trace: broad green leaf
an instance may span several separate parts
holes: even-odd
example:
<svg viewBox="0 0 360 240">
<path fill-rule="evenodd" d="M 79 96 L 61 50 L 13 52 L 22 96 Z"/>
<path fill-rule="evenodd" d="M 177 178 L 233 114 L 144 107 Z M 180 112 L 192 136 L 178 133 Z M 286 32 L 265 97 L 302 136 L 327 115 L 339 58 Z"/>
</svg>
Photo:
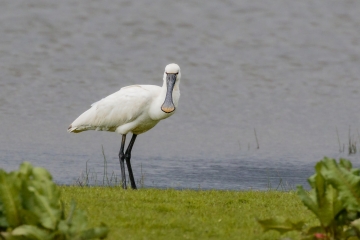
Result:
<svg viewBox="0 0 360 240">
<path fill-rule="evenodd" d="M 338 190 L 339 198 L 343 201 L 344 205 L 348 210 L 353 211 L 360 211 L 360 176 L 355 175 L 345 167 L 337 164 L 335 160 L 326 158 L 323 161 L 323 167 L 321 170 L 321 172 L 326 179 Z"/>
<path fill-rule="evenodd" d="M 352 168 L 354 169 L 351 169 L 351 173 L 355 175 L 356 176 L 360 176 L 360 169 L 356 168 Z"/>
<path fill-rule="evenodd" d="M 45 230 L 32 225 L 21 225 L 13 230 L 11 233 L 12 236 L 20 236 L 28 240 L 51 240 L 53 239 L 52 234 Z"/>
<path fill-rule="evenodd" d="M 340 159 L 339 161 L 339 165 L 350 171 L 352 168 L 352 164 L 349 160 L 345 159 Z M 327 161 L 330 159 L 328 158 L 324 158 L 325 161 Z"/>
<path fill-rule="evenodd" d="M 330 226 L 333 222 L 338 214 L 343 208 L 343 204 L 338 198 L 338 193 L 336 189 L 330 185 L 327 185 L 326 190 L 326 191 L 319 202 L 322 205 L 319 205 L 319 219 L 323 225 L 324 226 Z"/>
<path fill-rule="evenodd" d="M 7 222 L 10 227 L 15 227 L 21 224 L 21 218 L 20 214 L 21 204 L 19 196 L 19 188 L 20 183 L 18 179 L 16 179 L 14 173 L 10 173 L 8 174 L 0 168 L 0 200 L 2 204 L 3 208 L 3 212 L 5 216 Z"/>
<path fill-rule="evenodd" d="M 339 162 L 339 164 L 340 166 L 345 168 L 355 175 L 358 176 L 360 175 L 360 169 L 356 168 L 354 168 L 353 169 L 352 164 L 349 160 L 341 158 Z"/>
<path fill-rule="evenodd" d="M 59 196 L 59 192 L 57 189 L 57 187 L 52 180 L 52 178 L 50 174 L 46 169 L 38 167 L 37 167 L 33 169 L 33 179 L 32 183 L 37 186 L 39 191 L 42 195 L 47 196 L 52 202 L 54 198 L 58 201 Z"/>
<path fill-rule="evenodd" d="M 308 180 L 309 183 L 312 188 L 314 189 L 318 188 L 319 184 L 323 185 L 324 184 L 325 184 L 320 171 L 323 163 L 321 161 L 317 163 L 314 168 L 315 168 L 315 174 L 309 177 Z"/>
<path fill-rule="evenodd" d="M 318 205 L 316 199 L 316 195 L 313 190 L 309 192 L 307 192 L 304 190 L 302 186 L 297 186 L 297 190 L 298 195 L 305 206 L 316 215 L 317 215 L 318 209 Z"/>
<path fill-rule="evenodd" d="M 60 206 L 59 197 L 60 199 L 60 192 L 55 184 L 52 180 L 52 178 L 48 171 L 43 168 L 38 168 L 38 167 L 33 169 L 33 179 L 31 182 L 31 186 L 35 187 L 41 195 L 45 196 L 53 205 Z"/>
<path fill-rule="evenodd" d="M 57 228 L 61 234 L 65 235 L 66 234 L 69 232 L 69 224 L 68 226 L 67 221 L 63 220 L 62 219 L 59 223 Z"/>
<path fill-rule="evenodd" d="M 18 174 L 21 175 L 26 178 L 29 178 L 30 175 L 32 175 L 33 166 L 28 162 L 25 162 L 21 163 L 21 164 L 19 168 Z"/>
<path fill-rule="evenodd" d="M 93 239 L 98 238 L 102 239 L 106 238 L 109 231 L 108 227 L 106 225 L 102 224 L 100 227 L 96 227 L 82 232 L 80 235 L 80 239 Z"/>
<path fill-rule="evenodd" d="M 315 167 L 316 173 L 314 177 L 314 189 L 316 194 L 315 198 L 317 202 L 318 208 L 320 209 L 324 206 L 329 205 L 326 197 L 328 188 L 327 184 L 324 178 L 321 174 L 322 162 L 320 162 L 315 165 Z"/>
<path fill-rule="evenodd" d="M 67 219 L 67 224 L 70 225 L 71 225 L 73 216 L 75 211 L 76 205 L 76 203 L 73 199 L 71 202 L 71 206 L 69 215 Z"/>
<path fill-rule="evenodd" d="M 34 187 L 29 187 L 29 191 L 33 192 L 35 206 L 34 204 L 32 210 L 39 218 L 40 223 L 46 228 L 51 229 L 55 229 L 61 215 L 61 210 L 59 206 L 59 201 L 53 202 L 55 201 L 49 201 L 49 198 L 40 194 L 40 192 Z"/>
<path fill-rule="evenodd" d="M 67 220 L 61 220 L 58 225 L 58 230 L 64 235 L 69 236 L 72 240 L 76 240 L 100 238 L 104 238 L 107 236 L 108 230 L 105 224 L 101 224 L 101 226 L 95 228 L 87 229 L 87 218 L 85 212 L 81 210 L 75 208 L 76 206 L 74 200 L 71 204 L 70 214 Z"/>
<path fill-rule="evenodd" d="M 22 220 L 23 224 L 26 225 L 37 225 L 39 223 L 39 219 L 37 215 L 33 212 L 22 208 L 21 210 L 20 208 L 20 213 Z"/>
<path fill-rule="evenodd" d="M 307 235 L 313 235 L 315 233 L 324 233 L 324 229 L 320 226 L 316 226 L 309 228 L 307 231 Z"/>
<path fill-rule="evenodd" d="M 331 225 L 334 222 L 337 215 L 343 208 L 343 204 L 338 198 L 338 191 L 329 184 L 328 184 L 321 171 L 324 167 L 322 161 L 317 163 L 315 167 L 316 173 L 309 178 L 309 183 L 313 188 L 308 194 L 300 185 L 298 188 L 298 194 L 305 206 L 309 208 L 318 218 L 322 226 L 327 227 Z"/>
<path fill-rule="evenodd" d="M 46 228 L 51 229 L 55 229 L 57 224 L 60 219 L 62 211 L 60 204 L 59 197 L 60 199 L 60 193 L 55 184 L 53 183 L 51 175 L 43 168 L 39 168 L 37 167 L 32 169 L 31 175 L 24 184 L 22 194 L 26 200 L 23 205 L 26 210 L 30 211 L 36 215 L 40 223 Z"/>
<path fill-rule="evenodd" d="M 0 199 L 0 231 L 2 228 L 5 229 L 8 227 L 9 227 L 9 224 L 8 223 L 3 209 L 5 208 L 3 207 L 2 203 Z"/>
<path fill-rule="evenodd" d="M 301 231 L 304 225 L 305 224 L 301 221 L 294 223 L 288 219 L 286 219 L 278 217 L 275 217 L 273 218 L 262 220 L 257 219 L 257 220 L 263 228 L 264 231 L 275 230 L 281 233 L 281 234 L 286 233 L 286 232 L 295 230 L 297 231 Z"/>
<path fill-rule="evenodd" d="M 70 226 L 69 232 L 72 234 L 75 234 L 83 231 L 86 230 L 88 222 L 87 219 L 85 212 L 79 209 L 75 209 L 72 217 L 71 222 L 68 223 Z"/>
</svg>

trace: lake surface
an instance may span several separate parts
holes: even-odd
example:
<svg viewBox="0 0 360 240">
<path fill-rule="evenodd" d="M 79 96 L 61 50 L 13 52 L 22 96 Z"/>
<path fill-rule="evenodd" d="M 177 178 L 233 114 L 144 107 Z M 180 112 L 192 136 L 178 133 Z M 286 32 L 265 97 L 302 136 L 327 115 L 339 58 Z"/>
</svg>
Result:
<svg viewBox="0 0 360 240">
<path fill-rule="evenodd" d="M 56 182 L 63 184 L 73 184 L 87 167 L 102 181 L 103 167 L 102 145 L 104 147 L 109 174 L 121 174 L 117 156 L 122 136 L 113 133 L 89 131 L 78 134 L 67 134 L 67 126 L 94 102 L 128 85 L 137 84 L 161 85 L 165 65 L 172 62 L 178 63 L 182 71 L 180 104 L 175 115 L 159 123 L 154 129 L 139 136 L 133 149 L 132 162 L 135 178 L 144 177 L 145 187 L 159 187 L 217 189 L 264 189 L 305 184 L 308 177 L 313 174 L 313 165 L 324 156 L 350 158 L 356 166 L 360 165 L 360 153 L 348 156 L 347 151 L 349 136 L 359 143 L 360 113 L 360 2 L 355 0 L 251 1 L 162 1 L 28 0 L 0 1 L 0 168 L 15 170 L 23 160 L 50 170 Z M 338 132 L 341 148 L 345 145 L 345 152 L 339 152 Z M 259 143 L 258 150 L 254 129 Z"/>
</svg>

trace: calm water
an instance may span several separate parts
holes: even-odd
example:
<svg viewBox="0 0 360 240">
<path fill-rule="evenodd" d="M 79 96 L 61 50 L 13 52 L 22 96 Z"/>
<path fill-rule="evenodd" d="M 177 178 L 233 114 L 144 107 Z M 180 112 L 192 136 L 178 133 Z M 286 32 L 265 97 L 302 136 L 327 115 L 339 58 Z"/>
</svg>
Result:
<svg viewBox="0 0 360 240">
<path fill-rule="evenodd" d="M 26 160 L 49 169 L 58 183 L 71 185 L 85 169 L 85 163 L 102 180 L 103 162 L 101 148 L 104 147 L 108 163 L 108 173 L 120 174 L 117 156 L 121 138 L 113 133 L 91 131 L 78 134 L 68 134 L 66 130 L 69 124 L 92 103 L 123 87 L 134 83 L 161 85 L 165 64 L 177 62 L 182 68 L 181 97 L 177 113 L 137 139 L 132 160 L 136 178 L 140 179 L 142 167 L 146 187 L 157 187 L 237 189 L 265 189 L 270 185 L 275 188 L 281 180 L 289 186 L 306 183 L 306 178 L 312 174 L 313 164 L 324 156 L 337 157 L 348 157 L 346 153 L 340 153 L 336 130 L 338 129 L 340 141 L 347 146 L 349 125 L 352 137 L 359 142 L 360 114 L 360 1 L 348 0 L 258 1 L 154 1 L 36 0 L 0 1 L 0 167 L 9 170 L 16 169 L 21 162 Z M 360 165 L 360 153 L 350 157 L 356 165 Z M 255 128 L 260 147 L 256 149 Z"/>
</svg>

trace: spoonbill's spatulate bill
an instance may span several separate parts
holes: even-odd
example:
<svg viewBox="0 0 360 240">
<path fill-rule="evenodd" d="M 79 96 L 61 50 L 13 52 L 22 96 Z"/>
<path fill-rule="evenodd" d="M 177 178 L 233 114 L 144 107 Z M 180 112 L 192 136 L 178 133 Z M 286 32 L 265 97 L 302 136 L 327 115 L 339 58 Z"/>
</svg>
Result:
<svg viewBox="0 0 360 240">
<path fill-rule="evenodd" d="M 180 94 L 179 86 L 181 77 L 180 68 L 177 64 L 172 63 L 166 66 L 163 78 L 163 83 L 162 87 L 151 85 L 134 85 L 121 88 L 119 91 L 114 93 L 91 105 L 91 108 L 86 111 L 82 114 L 69 126 L 68 131 L 76 133 L 89 130 L 94 130 L 116 132 L 122 135 L 121 148 L 120 146 L 119 158 L 121 170 L 123 188 L 126 189 L 125 161 L 128 168 L 129 176 L 132 188 L 136 190 L 136 186 L 130 162 L 131 156 L 131 151 L 138 134 L 144 133 L 152 128 L 161 120 L 170 117 L 175 111 L 178 105 Z M 127 133 L 130 131 L 133 135 L 125 153 L 124 152 L 124 147 Z"/>
</svg>

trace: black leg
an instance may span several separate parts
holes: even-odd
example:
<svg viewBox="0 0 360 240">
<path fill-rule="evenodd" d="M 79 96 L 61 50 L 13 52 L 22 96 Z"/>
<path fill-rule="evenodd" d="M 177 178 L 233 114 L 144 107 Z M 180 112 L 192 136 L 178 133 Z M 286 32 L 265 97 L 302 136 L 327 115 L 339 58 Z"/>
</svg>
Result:
<svg viewBox="0 0 360 240">
<path fill-rule="evenodd" d="M 121 169 L 122 185 L 123 189 L 126 189 L 126 181 L 125 168 L 124 161 L 125 159 L 124 148 L 126 137 L 126 135 L 122 135 L 122 140 L 119 155 L 119 160 Z"/>
<path fill-rule="evenodd" d="M 137 135 L 135 134 L 133 134 L 131 140 L 125 153 L 125 158 L 129 174 L 129 176 L 131 184 L 131 188 L 133 189 L 137 189 L 134 178 L 130 162 L 131 156 L 131 154 L 132 148 L 136 139 Z"/>
</svg>

